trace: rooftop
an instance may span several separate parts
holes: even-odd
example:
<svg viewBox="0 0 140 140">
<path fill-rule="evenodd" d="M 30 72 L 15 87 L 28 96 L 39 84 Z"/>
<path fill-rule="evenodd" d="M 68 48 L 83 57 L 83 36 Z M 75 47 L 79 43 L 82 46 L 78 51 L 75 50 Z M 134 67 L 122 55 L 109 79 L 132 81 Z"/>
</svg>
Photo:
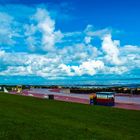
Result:
<svg viewBox="0 0 140 140">
<path fill-rule="evenodd" d="M 109 95 L 115 94 L 115 92 L 96 92 L 96 94 Z"/>
</svg>

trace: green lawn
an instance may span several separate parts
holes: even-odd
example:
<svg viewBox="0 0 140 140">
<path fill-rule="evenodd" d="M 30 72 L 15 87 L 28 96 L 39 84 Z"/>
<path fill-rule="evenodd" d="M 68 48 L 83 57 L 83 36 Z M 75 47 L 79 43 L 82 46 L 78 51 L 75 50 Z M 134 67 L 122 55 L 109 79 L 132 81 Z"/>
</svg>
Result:
<svg viewBox="0 0 140 140">
<path fill-rule="evenodd" d="M 95 106 L 86 105 L 56 101 L 39 99 L 31 97 L 25 97 L 16 95 L 12 95 L 0 93 L 0 139 L 3 140 L 61 140 L 65 139 L 76 140 L 119 140 L 140 140 L 140 111 L 135 111 L 119 109 L 107 107 Z"/>
</svg>

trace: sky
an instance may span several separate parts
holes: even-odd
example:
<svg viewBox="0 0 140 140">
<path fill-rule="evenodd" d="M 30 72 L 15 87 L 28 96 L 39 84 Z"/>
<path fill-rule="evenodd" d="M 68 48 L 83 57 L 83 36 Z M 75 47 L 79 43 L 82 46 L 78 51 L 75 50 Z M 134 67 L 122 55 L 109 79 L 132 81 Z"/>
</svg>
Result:
<svg viewBox="0 0 140 140">
<path fill-rule="evenodd" d="M 98 84 L 102 84 L 101 80 L 111 80 L 116 79 L 120 82 L 123 79 L 135 79 L 132 81 L 128 81 L 131 83 L 135 82 L 139 83 L 140 73 L 140 7 L 139 9 L 140 1 L 138 0 L 129 0 L 125 1 L 119 0 L 116 1 L 108 0 L 36 0 L 0 0 L 0 84 L 44 84 L 51 81 L 53 84 L 61 82 L 65 83 L 69 83 L 73 81 L 83 83 L 92 81 L 94 84 L 98 80 Z"/>
</svg>

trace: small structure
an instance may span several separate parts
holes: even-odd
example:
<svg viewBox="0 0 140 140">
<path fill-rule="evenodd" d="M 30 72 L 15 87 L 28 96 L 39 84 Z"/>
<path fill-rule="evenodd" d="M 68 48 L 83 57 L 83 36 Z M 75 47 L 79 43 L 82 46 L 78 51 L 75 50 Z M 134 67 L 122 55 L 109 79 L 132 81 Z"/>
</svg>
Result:
<svg viewBox="0 0 140 140">
<path fill-rule="evenodd" d="M 3 87 L 4 93 L 8 93 L 8 89 L 7 91 L 6 87 Z"/>
<path fill-rule="evenodd" d="M 90 97 L 90 105 L 96 105 L 96 94 L 94 93 L 95 94 L 91 94 Z"/>
<path fill-rule="evenodd" d="M 17 86 L 12 88 L 12 92 L 19 93 L 23 92 L 22 91 L 22 85 L 17 85 Z"/>
<path fill-rule="evenodd" d="M 115 92 L 97 92 L 96 95 L 96 104 L 99 105 L 110 106 L 114 106 L 115 104 L 115 97 L 114 99 Z"/>
<path fill-rule="evenodd" d="M 66 94 L 70 94 L 70 89 L 66 88 L 68 89 L 66 89 L 63 88 L 59 91 Z"/>
<path fill-rule="evenodd" d="M 60 88 L 53 88 L 48 90 L 51 92 L 55 92 L 59 93 L 70 94 L 70 89 Z"/>
<path fill-rule="evenodd" d="M 3 87 L 0 87 L 0 91 L 6 93 L 8 93 L 8 91 L 5 86 L 1 86 Z"/>
</svg>

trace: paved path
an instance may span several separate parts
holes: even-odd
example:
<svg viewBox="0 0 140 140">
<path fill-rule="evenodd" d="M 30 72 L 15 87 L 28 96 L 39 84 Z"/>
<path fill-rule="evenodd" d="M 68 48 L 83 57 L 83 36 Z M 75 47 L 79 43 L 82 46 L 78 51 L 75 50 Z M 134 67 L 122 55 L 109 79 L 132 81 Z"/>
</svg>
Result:
<svg viewBox="0 0 140 140">
<path fill-rule="evenodd" d="M 139 104 L 140 106 L 140 96 L 115 96 L 115 102 L 120 103 L 133 104 Z"/>
<path fill-rule="evenodd" d="M 54 99 L 57 100 L 70 102 L 81 103 L 85 104 L 89 104 L 89 99 L 85 99 L 74 97 L 63 96 L 55 95 Z"/>
<path fill-rule="evenodd" d="M 116 103 L 114 107 L 116 108 L 120 108 L 132 110 L 140 110 L 140 105 L 138 104 L 130 104 L 120 103 Z"/>
<path fill-rule="evenodd" d="M 32 89 L 34 90 L 27 91 L 23 91 L 23 94 L 21 95 L 27 96 L 31 96 L 39 98 L 48 98 L 49 93 L 54 95 L 54 99 L 57 100 L 61 101 L 74 102 L 78 103 L 89 104 L 89 95 L 85 94 L 68 94 L 53 92 L 51 92 L 47 89 Z M 115 106 L 113 107 L 118 108 L 119 108 L 135 110 L 140 110 L 140 97 L 138 96 L 139 97 L 127 96 L 115 96 Z"/>
</svg>

